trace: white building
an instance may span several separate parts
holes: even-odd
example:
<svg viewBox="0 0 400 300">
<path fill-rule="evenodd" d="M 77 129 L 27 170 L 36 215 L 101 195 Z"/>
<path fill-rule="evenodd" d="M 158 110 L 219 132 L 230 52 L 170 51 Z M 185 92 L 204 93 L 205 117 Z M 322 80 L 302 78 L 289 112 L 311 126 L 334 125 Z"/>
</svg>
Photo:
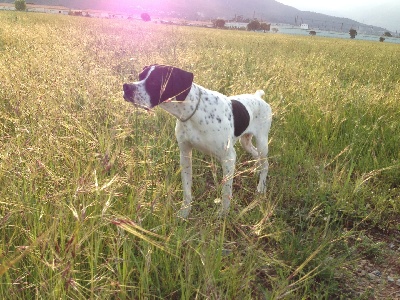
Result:
<svg viewBox="0 0 400 300">
<path fill-rule="evenodd" d="M 0 10 L 7 10 L 11 11 L 15 10 L 15 4 L 9 3 L 0 3 Z"/>
<path fill-rule="evenodd" d="M 57 14 L 68 15 L 70 10 L 69 8 L 61 6 L 49 6 L 43 5 L 27 4 L 26 7 L 26 11 L 29 12 L 37 12 L 46 13 Z M 0 3 L 0 10 L 5 10 L 14 11 L 15 9 L 15 4 L 13 3 Z"/>
<path fill-rule="evenodd" d="M 101 11 L 97 10 L 85 10 L 87 11 L 82 11 L 82 15 L 85 16 L 87 16 L 95 18 L 109 18 L 110 16 L 108 12 Z"/>
<path fill-rule="evenodd" d="M 49 6 L 43 5 L 27 4 L 27 11 L 30 12 L 39 12 L 46 13 L 57 14 L 68 15 L 70 10 L 69 8 L 61 6 Z"/>
<path fill-rule="evenodd" d="M 110 13 L 110 18 L 119 19 L 128 19 L 131 17 L 126 14 L 116 13 L 112 13 L 111 15 Z"/>
<path fill-rule="evenodd" d="M 227 27 L 233 29 L 247 29 L 247 27 L 248 23 L 238 22 L 227 22 L 225 23 L 225 27 Z"/>
<path fill-rule="evenodd" d="M 301 26 L 301 29 L 308 30 L 309 29 L 309 25 L 307 24 L 301 24 L 300 28 Z"/>
</svg>

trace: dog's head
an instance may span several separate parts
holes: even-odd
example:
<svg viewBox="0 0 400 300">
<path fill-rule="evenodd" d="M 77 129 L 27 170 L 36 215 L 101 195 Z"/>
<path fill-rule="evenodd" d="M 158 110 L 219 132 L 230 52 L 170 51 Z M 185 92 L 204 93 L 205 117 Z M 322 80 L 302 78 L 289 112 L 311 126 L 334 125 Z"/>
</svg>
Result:
<svg viewBox="0 0 400 300">
<path fill-rule="evenodd" d="M 169 99 L 175 98 L 176 100 L 181 101 L 185 100 L 191 88 L 193 81 L 193 74 L 175 67 L 162 65 L 153 65 L 144 67 L 142 71 L 139 75 L 139 81 L 131 83 L 125 83 L 123 86 L 124 96 L 123 96 L 126 101 L 131 102 L 135 105 L 147 109 L 149 109 Z"/>
</svg>

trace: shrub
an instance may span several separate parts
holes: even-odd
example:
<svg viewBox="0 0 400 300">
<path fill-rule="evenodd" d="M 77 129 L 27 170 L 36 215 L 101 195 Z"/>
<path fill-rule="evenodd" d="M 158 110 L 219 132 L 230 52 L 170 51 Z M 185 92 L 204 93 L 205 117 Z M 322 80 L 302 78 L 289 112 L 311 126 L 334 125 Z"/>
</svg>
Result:
<svg viewBox="0 0 400 300">
<path fill-rule="evenodd" d="M 358 32 L 354 29 L 350 29 L 349 34 L 350 34 L 350 38 L 353 39 L 356 37 L 357 33 Z"/>
<path fill-rule="evenodd" d="M 255 20 L 251 21 L 247 26 L 248 30 L 251 31 L 255 31 L 260 29 L 261 27 L 261 25 L 259 21 Z"/>
<path fill-rule="evenodd" d="M 151 20 L 151 18 L 149 14 L 147 13 L 142 13 L 141 15 L 141 19 L 146 22 L 152 21 Z"/>
<path fill-rule="evenodd" d="M 26 1 L 24 0 L 16 0 L 15 3 L 15 9 L 18 11 L 25 11 L 26 9 Z"/>
<path fill-rule="evenodd" d="M 221 19 L 215 19 L 217 20 L 213 20 L 213 26 L 217 28 L 224 28 L 225 24 L 225 20 Z"/>
</svg>

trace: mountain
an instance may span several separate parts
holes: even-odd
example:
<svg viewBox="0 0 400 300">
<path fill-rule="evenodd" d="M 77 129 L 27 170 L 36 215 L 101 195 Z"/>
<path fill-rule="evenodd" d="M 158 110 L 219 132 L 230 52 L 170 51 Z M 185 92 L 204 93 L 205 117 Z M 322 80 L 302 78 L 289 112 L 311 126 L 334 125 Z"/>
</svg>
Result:
<svg viewBox="0 0 400 300">
<path fill-rule="evenodd" d="M 153 16 L 166 17 L 179 17 L 191 20 L 209 20 L 215 18 L 222 18 L 226 20 L 231 20 L 239 16 L 245 19 L 251 19 L 256 18 L 261 21 L 272 23 L 282 23 L 296 25 L 303 23 L 309 24 L 310 28 L 314 28 L 322 30 L 328 30 L 348 32 L 350 28 L 354 28 L 360 33 L 369 33 L 382 34 L 386 29 L 361 23 L 348 18 L 336 17 L 324 14 L 300 10 L 280 3 L 274 0 L 162 0 L 121 0 L 117 1 L 109 0 L 33 0 L 35 4 L 50 5 L 60 5 L 75 9 L 88 9 L 121 11 L 132 14 L 146 12 Z M 6 2 L 13 2 L 13 0 L 6 0 Z"/>
<path fill-rule="evenodd" d="M 398 15 L 400 11 L 400 1 L 396 0 L 382 0 L 373 2 L 371 1 L 366 1 L 362 4 L 361 1 L 347 1 L 346 5 L 343 4 L 343 0 L 337 0 L 336 2 L 330 1 L 319 1 L 321 2 L 312 1 L 304 2 L 304 1 L 284 0 L 276 0 L 288 5 L 292 5 L 298 9 L 305 11 L 316 11 L 328 15 L 340 17 L 346 17 L 364 23 L 371 24 L 385 28 L 386 28 L 394 32 L 400 31 L 400 24 Z"/>
<path fill-rule="evenodd" d="M 378 2 L 369 8 L 360 8 L 352 12 L 350 12 L 353 17 L 361 22 L 368 20 L 368 23 L 374 24 L 378 26 L 384 27 L 390 29 L 391 31 L 400 30 L 399 18 L 400 6 L 400 2 L 394 3 L 382 3 Z"/>
</svg>

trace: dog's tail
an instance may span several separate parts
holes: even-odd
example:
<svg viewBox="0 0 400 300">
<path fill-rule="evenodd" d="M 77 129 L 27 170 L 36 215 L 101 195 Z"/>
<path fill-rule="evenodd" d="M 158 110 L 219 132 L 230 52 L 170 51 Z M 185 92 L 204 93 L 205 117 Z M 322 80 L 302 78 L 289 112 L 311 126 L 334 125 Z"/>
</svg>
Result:
<svg viewBox="0 0 400 300">
<path fill-rule="evenodd" d="M 257 90 L 255 93 L 256 96 L 262 98 L 265 94 L 266 93 L 262 90 Z"/>
</svg>

